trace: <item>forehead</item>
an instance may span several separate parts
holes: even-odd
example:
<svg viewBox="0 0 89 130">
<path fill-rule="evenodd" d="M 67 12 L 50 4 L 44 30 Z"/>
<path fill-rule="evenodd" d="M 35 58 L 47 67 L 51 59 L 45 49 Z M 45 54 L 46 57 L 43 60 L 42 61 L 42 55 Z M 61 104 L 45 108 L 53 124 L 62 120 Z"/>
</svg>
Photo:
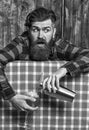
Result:
<svg viewBox="0 0 89 130">
<path fill-rule="evenodd" d="M 52 21 L 50 20 L 52 19 L 46 19 L 48 20 L 41 21 L 37 21 L 32 23 L 32 26 L 41 28 L 46 27 L 52 27 L 53 25 Z"/>
</svg>

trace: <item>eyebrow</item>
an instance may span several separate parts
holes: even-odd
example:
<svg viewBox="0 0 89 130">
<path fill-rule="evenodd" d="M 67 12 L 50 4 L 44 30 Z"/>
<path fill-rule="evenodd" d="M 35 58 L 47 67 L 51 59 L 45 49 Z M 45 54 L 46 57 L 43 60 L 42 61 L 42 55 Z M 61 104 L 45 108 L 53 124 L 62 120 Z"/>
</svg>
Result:
<svg viewBox="0 0 89 130">
<path fill-rule="evenodd" d="M 40 28 L 37 26 L 33 26 L 30 28 Z"/>
<path fill-rule="evenodd" d="M 47 27 L 43 27 L 43 29 L 52 28 L 49 26 L 45 26 Z M 38 26 L 32 26 L 32 28 L 35 28 L 40 29 Z"/>
<path fill-rule="evenodd" d="M 52 28 L 49 26 L 45 26 L 47 27 L 43 27 L 43 29 Z"/>
</svg>

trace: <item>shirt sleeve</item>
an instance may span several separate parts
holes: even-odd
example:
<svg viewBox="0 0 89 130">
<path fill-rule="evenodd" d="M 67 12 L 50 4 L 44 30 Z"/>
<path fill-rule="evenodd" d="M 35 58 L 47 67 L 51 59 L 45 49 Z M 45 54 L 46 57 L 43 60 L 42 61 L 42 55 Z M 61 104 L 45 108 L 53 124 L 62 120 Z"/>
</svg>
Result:
<svg viewBox="0 0 89 130">
<path fill-rule="evenodd" d="M 69 42 L 69 41 L 64 40 L 60 40 L 58 41 L 57 41 L 56 45 L 57 55 L 59 59 L 68 61 L 67 63 L 62 66 L 63 67 L 65 67 L 70 74 L 70 75 L 74 76 L 72 75 L 79 74 L 80 72 L 84 72 L 89 71 L 89 49 L 85 49 L 80 47 L 76 47 L 76 46 L 70 43 Z"/>
<path fill-rule="evenodd" d="M 9 83 L 6 76 L 4 72 L 4 69 L 6 65 L 8 62 L 16 60 L 21 54 L 23 54 L 26 48 L 26 45 L 24 44 L 22 39 L 18 37 L 19 38 L 15 38 L 14 41 L 13 39 L 11 43 L 6 46 L 6 47 L 1 50 L 0 51 L 0 93 L 1 93 L 3 98 L 5 99 L 9 99 L 15 95 L 15 92 Z"/>
</svg>

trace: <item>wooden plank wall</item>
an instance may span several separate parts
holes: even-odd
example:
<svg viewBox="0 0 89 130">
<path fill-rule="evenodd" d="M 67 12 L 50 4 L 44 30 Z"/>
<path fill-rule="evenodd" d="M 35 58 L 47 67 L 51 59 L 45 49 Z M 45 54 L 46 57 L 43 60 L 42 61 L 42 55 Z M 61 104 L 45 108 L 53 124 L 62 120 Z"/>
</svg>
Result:
<svg viewBox="0 0 89 130">
<path fill-rule="evenodd" d="M 42 6 L 48 8 L 53 9 L 56 14 L 57 18 L 56 27 L 57 25 L 57 35 L 59 38 L 61 37 L 70 41 L 75 45 L 84 47 L 89 48 L 89 26 L 89 0 L 0 0 L 0 46 L 5 46 L 16 36 L 24 31 L 24 22 L 27 14 L 33 10 L 33 9 L 39 7 L 37 6 Z"/>
<path fill-rule="evenodd" d="M 78 46 L 85 47 L 85 48 L 89 48 L 89 0 L 65 0 L 65 14 L 64 27 L 65 25 L 64 30 L 64 35 L 65 39 L 68 39 L 69 40 L 74 44 Z"/>
</svg>

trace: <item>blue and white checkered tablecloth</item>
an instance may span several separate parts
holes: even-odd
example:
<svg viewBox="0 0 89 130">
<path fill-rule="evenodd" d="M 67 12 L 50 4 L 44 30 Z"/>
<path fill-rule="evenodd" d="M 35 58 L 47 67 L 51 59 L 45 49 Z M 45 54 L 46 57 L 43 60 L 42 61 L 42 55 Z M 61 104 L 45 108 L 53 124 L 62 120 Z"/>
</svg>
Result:
<svg viewBox="0 0 89 130">
<path fill-rule="evenodd" d="M 50 98 L 50 97 L 45 95 L 41 95 L 40 102 L 40 106 L 38 110 L 34 112 L 30 111 L 29 111 L 28 115 L 26 112 L 21 111 L 17 111 L 8 101 L 4 101 L 3 99 L 0 99 L 0 130 L 89 130 L 89 73 L 85 73 L 78 76 L 77 77 L 73 77 L 67 76 L 61 80 L 61 84 L 70 89 L 76 91 L 77 94 L 76 94 L 75 98 L 72 103 L 66 102 L 54 98 Z M 56 71 L 60 66 L 63 62 L 61 63 L 55 61 L 43 62 L 33 62 L 23 61 L 19 61 L 17 62 L 12 62 L 8 64 L 5 71 L 8 79 L 10 83 L 13 87 L 16 92 L 20 93 L 27 92 L 34 89 L 39 86 L 39 81 L 41 73 L 44 72 L 44 77 L 46 77 Z"/>
</svg>

